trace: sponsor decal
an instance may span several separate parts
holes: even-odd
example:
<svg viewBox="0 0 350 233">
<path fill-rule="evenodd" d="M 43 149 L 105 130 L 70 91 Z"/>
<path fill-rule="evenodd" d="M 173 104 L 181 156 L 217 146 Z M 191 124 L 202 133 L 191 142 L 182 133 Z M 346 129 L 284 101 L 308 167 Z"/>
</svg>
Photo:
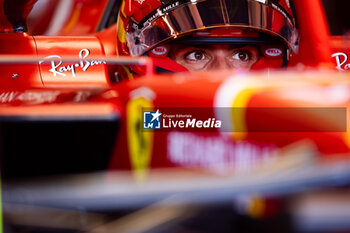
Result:
<svg viewBox="0 0 350 233">
<path fill-rule="evenodd" d="M 265 50 L 266 55 L 274 57 L 280 56 L 282 53 L 283 52 L 279 49 L 277 48 L 270 48 Z"/>
<path fill-rule="evenodd" d="M 167 159 L 174 164 L 185 167 L 197 167 L 209 169 L 215 171 L 223 172 L 225 169 L 235 171 L 245 171 L 251 169 L 255 166 L 274 161 L 278 156 L 277 151 L 277 147 L 272 145 L 261 145 L 247 141 L 233 141 L 228 137 L 224 137 L 217 135 L 202 135 L 193 133 L 175 132 L 169 132 L 167 139 Z"/>
<path fill-rule="evenodd" d="M 133 24 L 133 28 L 136 29 L 141 29 L 149 25 L 155 20 L 161 16 L 171 11 L 180 6 L 180 1 L 176 1 L 176 2 L 171 3 L 162 7 L 153 12 L 155 13 L 150 16 L 150 17 L 146 19 L 141 21 L 139 24 L 135 23 Z"/>
<path fill-rule="evenodd" d="M 91 66 L 101 65 L 106 64 L 106 61 L 102 60 L 91 60 L 87 58 L 90 54 L 90 50 L 88 49 L 82 49 L 79 53 L 79 57 L 78 62 L 72 64 L 64 65 L 63 64 L 63 59 L 61 56 L 57 55 L 53 55 L 45 57 L 44 60 L 40 61 L 39 64 L 50 63 L 52 68 L 48 71 L 52 73 L 54 77 L 58 76 L 62 76 L 65 77 L 67 72 L 71 72 L 72 76 L 76 78 L 76 73 L 77 69 L 79 69 L 84 72 L 88 70 Z"/>
<path fill-rule="evenodd" d="M 27 104 L 33 104 L 50 103 L 55 102 L 57 98 L 61 92 L 57 91 L 53 91 L 35 92 L 28 91 L 21 93 L 22 92 L 13 91 L 9 91 L 11 92 L 6 92 L 0 93 L 0 103 L 24 102 Z"/>
<path fill-rule="evenodd" d="M 340 70 L 341 71 L 345 71 L 350 69 L 350 63 L 348 63 L 348 55 L 342 52 L 340 52 L 332 54 L 332 58 L 335 58 L 337 66 L 336 65 L 336 69 Z"/>
<path fill-rule="evenodd" d="M 167 48 L 163 46 L 159 46 L 155 48 L 152 50 L 152 54 L 153 52 L 156 56 L 157 55 L 161 56 L 167 54 L 168 52 Z"/>
<path fill-rule="evenodd" d="M 71 97 L 74 102 L 80 102 L 85 101 L 88 97 L 92 95 L 92 91 L 80 91 L 69 93 L 71 92 L 57 91 L 28 91 L 22 92 L 14 91 L 10 91 L 8 92 L 4 92 L 0 93 L 0 103 L 6 104 L 7 103 L 18 103 L 33 104 L 52 103 L 59 100 L 60 96 L 64 97 L 66 99 L 70 97 Z"/>
</svg>

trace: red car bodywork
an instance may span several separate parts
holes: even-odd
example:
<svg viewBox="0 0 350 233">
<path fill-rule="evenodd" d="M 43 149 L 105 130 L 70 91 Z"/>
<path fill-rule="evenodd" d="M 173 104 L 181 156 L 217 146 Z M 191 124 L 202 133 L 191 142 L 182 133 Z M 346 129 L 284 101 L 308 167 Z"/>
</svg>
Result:
<svg viewBox="0 0 350 233">
<path fill-rule="evenodd" d="M 149 168 L 178 166 L 207 168 L 219 166 L 238 169 L 239 163 L 256 164 L 267 155 L 283 155 L 282 148 L 299 141 L 308 140 L 313 141 L 321 159 L 325 155 L 349 153 L 348 134 L 340 122 L 334 122 L 332 117 L 324 118 L 317 113 L 303 112 L 291 114 L 276 112 L 271 112 L 269 108 L 346 108 L 349 104 L 348 98 L 344 97 L 337 99 L 335 88 L 340 85 L 348 92 L 348 74 L 336 72 L 335 59 L 332 54 L 342 49 L 339 40 L 344 42 L 345 38 L 330 38 L 327 23 L 320 1 L 316 0 L 303 1 L 295 0 L 301 38 L 299 52 L 293 56 L 289 69 L 281 71 L 266 71 L 247 73 L 223 72 L 147 76 L 127 82 L 112 84 L 114 70 L 106 64 L 105 59 L 116 54 L 116 26 L 88 36 L 33 36 L 26 33 L 11 33 L 11 25 L 2 13 L 3 29 L 0 35 L 2 60 L 1 72 L 0 115 L 4 117 L 19 117 L 23 119 L 34 117 L 51 119 L 70 118 L 75 119 L 100 117 L 111 118 L 116 117 L 120 126 L 108 165 L 109 169 L 123 169 L 144 170 Z M 259 118 L 248 110 L 241 117 L 238 123 L 245 126 L 246 132 L 224 134 L 219 131 L 208 133 L 195 132 L 187 133 L 173 131 L 159 132 L 142 132 L 142 106 L 156 110 L 160 108 L 208 108 L 209 117 L 218 118 L 215 108 L 267 108 L 266 112 L 260 112 Z M 286 125 L 302 125 L 306 132 L 249 132 L 250 128 L 265 124 L 272 125 L 279 122 Z M 81 34 L 92 33 L 97 24 L 90 23 L 91 15 L 82 13 L 76 24 L 70 28 L 75 32 L 74 28 L 85 28 L 81 25 L 90 25 L 89 29 Z M 37 59 L 37 63 L 19 64 L 6 64 L 6 59 L 16 55 L 21 55 L 25 57 L 17 57 L 25 60 L 28 56 Z M 98 9 L 97 16 L 108 2 L 103 1 L 98 3 L 92 1 L 84 7 Z M 23 13 L 21 17 L 26 18 L 33 1 L 23 1 Z M 205 153 L 205 159 L 191 157 L 195 150 L 199 154 Z M 235 123 L 238 121 L 229 115 L 225 119 Z M 239 162 L 240 153 L 246 154 L 247 158 Z M 321 131 L 323 125 L 330 125 L 330 130 Z M 71 35 L 63 29 L 57 34 L 64 35 Z M 217 161 L 211 157 L 218 154 L 222 156 Z M 235 90 L 235 95 L 230 94 L 230 89 Z M 307 93 L 301 97 L 299 93 Z M 212 149 L 213 142 L 217 146 Z M 316 28 L 312 22 L 317 22 Z M 74 3 L 79 5 L 81 0 Z M 69 63 L 63 59 L 70 59 Z M 284 80 L 284 76 L 291 77 Z M 68 22 L 65 28 L 70 27 Z"/>
<path fill-rule="evenodd" d="M 299 51 L 292 56 L 289 67 L 278 70 L 264 70 L 248 72 L 228 71 L 185 73 L 160 75 L 152 74 L 152 60 L 127 58 L 116 57 L 117 41 L 116 25 L 99 30 L 105 12 L 111 1 L 93 1 L 75 0 L 60 27 L 54 30 L 50 27 L 59 3 L 55 1 L 36 19 L 30 18 L 29 31 L 33 33 L 12 32 L 13 27 L 4 13 L 4 9 L 0 9 L 0 75 L 0 154 L 2 158 L 2 178 L 7 178 L 98 171 L 131 170 L 137 188 L 138 184 L 157 172 L 157 168 L 193 169 L 205 178 L 226 174 L 252 174 L 260 170 L 277 171 L 284 171 L 296 167 L 297 172 L 316 167 L 322 169 L 327 166 L 349 163 L 350 142 L 347 109 L 350 104 L 349 72 L 341 72 L 349 68 L 347 57 L 350 47 L 344 46 L 350 40 L 345 36 L 330 36 L 326 18 L 319 0 L 295 0 L 300 37 Z M 154 112 L 160 110 L 167 126 L 171 125 L 171 119 L 164 115 L 190 114 L 197 118 L 210 119 L 212 125 L 218 120 L 228 127 L 224 130 L 214 128 L 206 129 L 182 128 L 143 130 L 143 115 L 145 110 Z M 138 62 L 148 69 L 148 75 L 132 80 L 115 80 L 116 65 Z M 17 16 L 25 20 L 35 1 L 16 0 L 23 13 Z M 279 204 L 271 205 L 267 201 L 260 215 L 267 215 L 271 206 L 279 211 Z M 157 179 L 168 179 L 159 175 Z M 175 177 L 182 175 L 176 171 Z M 44 24 L 36 23 L 45 20 Z M 102 180 L 108 180 L 108 175 Z M 4 0 L 0 0 L 1 7 Z"/>
</svg>

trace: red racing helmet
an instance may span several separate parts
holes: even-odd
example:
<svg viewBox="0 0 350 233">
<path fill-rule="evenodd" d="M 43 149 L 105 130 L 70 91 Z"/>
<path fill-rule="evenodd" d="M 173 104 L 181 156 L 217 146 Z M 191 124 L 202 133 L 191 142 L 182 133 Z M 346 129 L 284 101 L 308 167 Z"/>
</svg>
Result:
<svg viewBox="0 0 350 233">
<path fill-rule="evenodd" d="M 175 72 L 186 71 L 186 69 L 172 60 L 168 55 L 173 43 L 184 44 L 213 44 L 254 45 L 259 47 L 260 58 L 252 68 L 262 68 L 271 66 L 280 67 L 287 64 L 289 56 L 296 48 L 297 40 L 297 32 L 292 9 L 289 0 L 123 0 L 120 10 L 118 20 L 117 36 L 118 43 L 117 54 L 127 56 L 148 56 L 153 57 L 157 69 Z M 134 74 L 141 72 L 133 69 Z"/>
</svg>

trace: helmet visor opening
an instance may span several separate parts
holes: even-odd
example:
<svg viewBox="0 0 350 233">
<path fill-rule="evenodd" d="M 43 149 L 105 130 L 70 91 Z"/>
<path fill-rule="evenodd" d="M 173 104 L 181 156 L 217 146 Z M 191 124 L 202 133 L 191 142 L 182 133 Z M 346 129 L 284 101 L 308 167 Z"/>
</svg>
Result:
<svg viewBox="0 0 350 233">
<path fill-rule="evenodd" d="M 126 31 L 127 42 L 131 55 L 136 56 L 141 55 L 160 44 L 192 33 L 198 31 L 214 28 L 226 27 L 237 27 L 251 29 L 255 29 L 279 37 L 290 49 L 295 44 L 296 36 L 296 31 L 292 19 L 284 9 L 278 5 L 263 3 L 263 0 L 198 0 L 183 0 L 181 1 L 173 1 L 167 5 L 163 5 L 148 15 L 140 22 L 130 22 Z M 214 42 L 214 38 L 208 41 Z"/>
</svg>

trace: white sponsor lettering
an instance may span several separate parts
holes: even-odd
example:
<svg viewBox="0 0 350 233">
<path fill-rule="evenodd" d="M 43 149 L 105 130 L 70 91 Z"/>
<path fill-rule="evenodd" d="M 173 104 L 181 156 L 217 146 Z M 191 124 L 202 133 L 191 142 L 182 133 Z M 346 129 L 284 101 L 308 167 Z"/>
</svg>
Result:
<svg viewBox="0 0 350 233">
<path fill-rule="evenodd" d="M 267 55 L 272 56 L 274 57 L 279 56 L 283 53 L 282 52 L 280 49 L 276 48 L 268 48 L 270 49 L 266 49 L 265 52 Z"/>
<path fill-rule="evenodd" d="M 33 92 L 29 91 L 21 93 L 19 92 L 11 91 L 13 92 L 4 92 L 0 94 L 0 102 L 3 103 L 7 103 L 16 102 L 14 101 L 26 102 L 26 104 L 34 104 L 47 103 L 51 103 L 55 101 L 60 93 L 59 91 L 55 91 L 51 92 L 47 91 L 43 92 Z"/>
<path fill-rule="evenodd" d="M 84 72 L 88 70 L 91 66 L 106 64 L 107 63 L 103 60 L 89 60 L 87 59 L 90 54 L 90 50 L 88 49 L 82 49 L 79 53 L 79 60 L 77 63 L 66 65 L 67 66 L 62 66 L 63 62 L 63 60 L 61 56 L 55 55 L 48 56 L 43 59 L 45 60 L 40 61 L 39 64 L 44 64 L 42 63 L 49 62 L 51 65 L 51 69 L 48 70 L 53 74 L 54 77 L 59 76 L 66 76 L 66 72 L 71 72 L 72 76 L 76 78 L 76 69 L 79 68 Z"/>
<path fill-rule="evenodd" d="M 8 91 L 10 92 L 6 92 L 0 93 L 0 103 L 4 104 L 8 103 L 12 103 L 18 101 L 22 103 L 28 104 L 32 105 L 33 104 L 52 103 L 55 102 L 60 94 L 64 94 L 64 92 L 58 91 L 27 91 L 23 92 L 13 91 Z M 77 91 L 74 96 L 72 94 L 72 98 L 74 102 L 79 102 L 84 101 L 93 93 L 89 91 Z"/>
<path fill-rule="evenodd" d="M 340 52 L 332 54 L 332 58 L 335 58 L 336 60 L 337 67 L 336 68 L 341 71 L 344 71 L 350 69 L 350 63 L 347 63 L 348 59 L 348 55 L 344 53 Z"/>
<path fill-rule="evenodd" d="M 169 11 L 178 6 L 179 6 L 179 2 L 177 2 L 170 4 L 170 5 L 165 7 L 165 8 L 162 9 L 162 12 L 165 13 Z"/>
<path fill-rule="evenodd" d="M 167 157 L 169 161 L 175 164 L 186 167 L 198 167 L 215 170 L 217 171 L 232 170 L 237 172 L 249 170 L 255 166 L 264 164 L 273 161 L 277 158 L 277 151 L 275 147 L 271 145 L 263 146 L 249 142 L 236 142 L 232 141 L 228 138 L 218 136 L 205 136 L 188 133 L 174 132 L 168 133 L 167 142 Z"/>
<path fill-rule="evenodd" d="M 156 19 L 174 9 L 180 5 L 180 4 L 177 0 L 177 2 L 169 4 L 169 5 L 161 9 L 158 8 L 157 12 L 149 17 L 143 24 L 142 26 L 145 27 L 149 25 Z M 138 28 L 138 26 L 135 27 Z"/>
<path fill-rule="evenodd" d="M 0 102 L 3 103 L 12 102 L 18 94 L 18 92 L 4 92 L 0 94 Z"/>
<path fill-rule="evenodd" d="M 90 96 L 91 96 L 92 93 L 88 91 L 77 91 L 77 92 L 74 98 L 74 102 L 80 102 L 84 101 Z"/>
<path fill-rule="evenodd" d="M 146 20 L 144 24 L 143 23 L 143 27 L 150 25 L 150 23 L 160 16 L 160 12 L 158 10 L 156 13 Z"/>
<path fill-rule="evenodd" d="M 159 46 L 155 48 L 151 51 L 156 55 L 160 55 L 158 56 L 166 54 L 168 51 L 166 47 L 162 46 Z"/>
</svg>

